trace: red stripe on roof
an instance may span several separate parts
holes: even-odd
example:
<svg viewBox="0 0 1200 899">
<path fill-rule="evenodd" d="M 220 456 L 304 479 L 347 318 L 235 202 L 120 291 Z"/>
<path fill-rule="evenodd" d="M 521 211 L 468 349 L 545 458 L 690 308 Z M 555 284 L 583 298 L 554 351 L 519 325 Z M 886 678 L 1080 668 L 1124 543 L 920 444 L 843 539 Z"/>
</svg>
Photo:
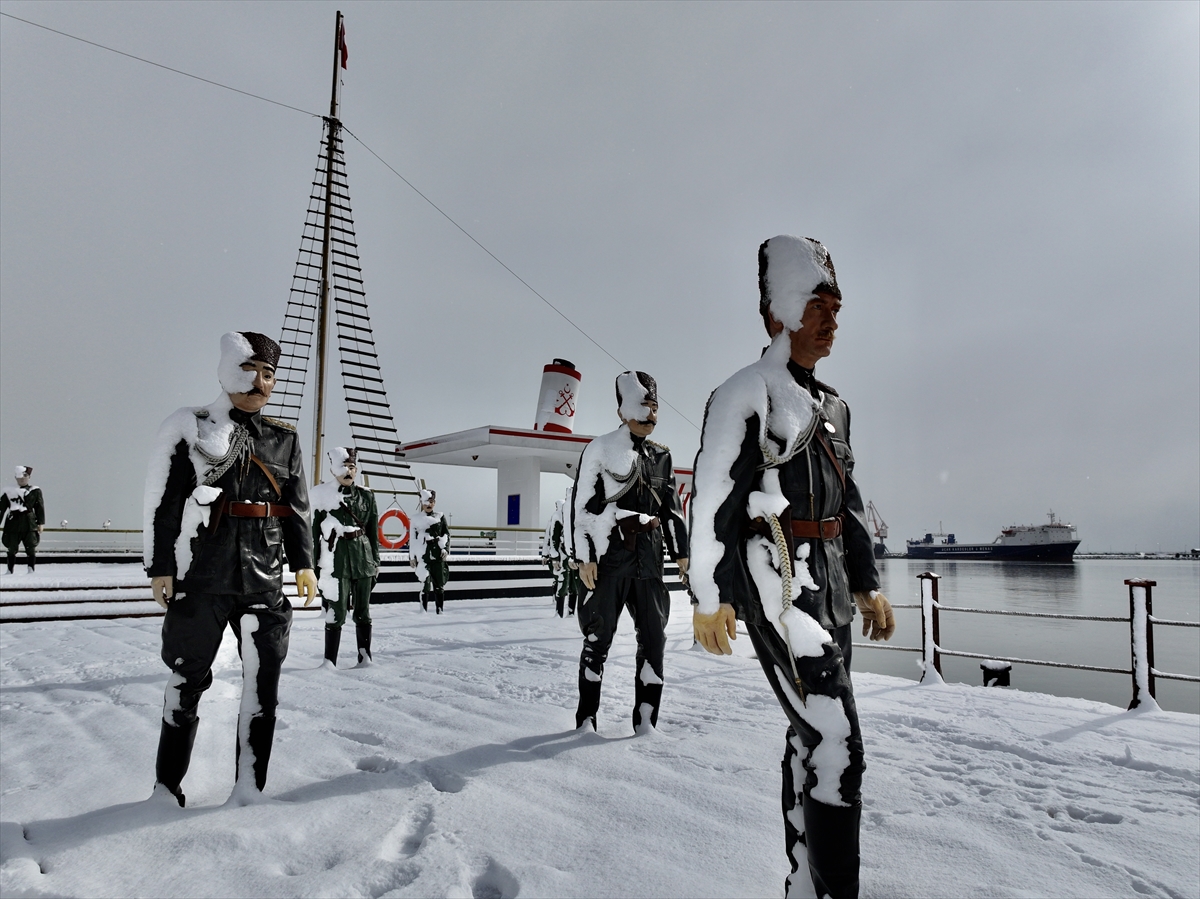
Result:
<svg viewBox="0 0 1200 899">
<path fill-rule="evenodd" d="M 489 433 L 498 435 L 522 437 L 534 437 L 539 439 L 554 440 L 581 443 L 590 443 L 593 438 L 570 435 L 559 435 L 551 433 L 547 431 L 521 431 L 490 428 Z"/>
</svg>

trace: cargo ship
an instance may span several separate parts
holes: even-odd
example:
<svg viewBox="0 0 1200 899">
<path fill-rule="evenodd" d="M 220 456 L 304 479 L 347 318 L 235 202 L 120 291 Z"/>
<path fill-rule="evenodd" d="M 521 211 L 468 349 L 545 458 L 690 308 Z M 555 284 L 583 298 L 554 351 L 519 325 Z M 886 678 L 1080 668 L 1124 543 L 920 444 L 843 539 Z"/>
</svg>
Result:
<svg viewBox="0 0 1200 899">
<path fill-rule="evenodd" d="M 928 533 L 921 539 L 907 541 L 907 559 L 972 560 L 1029 562 L 1071 562 L 1075 551 L 1079 544 L 1076 528 L 1071 524 L 1058 521 L 1053 510 L 1049 514 L 1049 523 L 1038 525 L 1015 525 L 1004 528 L 993 543 L 983 544 L 958 543 L 954 534 Z"/>
</svg>

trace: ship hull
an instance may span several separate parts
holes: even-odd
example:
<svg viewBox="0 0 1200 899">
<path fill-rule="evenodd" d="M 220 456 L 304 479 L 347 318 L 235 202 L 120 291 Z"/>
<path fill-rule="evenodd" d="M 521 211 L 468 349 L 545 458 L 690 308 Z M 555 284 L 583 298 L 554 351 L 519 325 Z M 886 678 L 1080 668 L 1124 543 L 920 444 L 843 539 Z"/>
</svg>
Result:
<svg viewBox="0 0 1200 899">
<path fill-rule="evenodd" d="M 1080 540 L 1067 542 L 1023 545 L 981 544 L 908 544 L 906 558 L 912 559 L 943 560 L 947 561 L 974 560 L 1013 562 L 1071 562 Z"/>
</svg>

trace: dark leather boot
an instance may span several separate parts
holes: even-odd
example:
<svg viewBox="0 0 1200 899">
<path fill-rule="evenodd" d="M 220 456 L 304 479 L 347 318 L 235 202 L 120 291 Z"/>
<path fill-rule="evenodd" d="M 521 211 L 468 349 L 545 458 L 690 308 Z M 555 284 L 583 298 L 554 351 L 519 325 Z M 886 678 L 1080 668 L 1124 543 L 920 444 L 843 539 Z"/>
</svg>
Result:
<svg viewBox="0 0 1200 899">
<path fill-rule="evenodd" d="M 598 680 L 594 681 L 586 678 L 581 668 L 579 679 L 579 702 L 576 714 L 576 728 L 582 726 L 586 720 L 590 719 L 594 730 L 595 729 L 601 693 L 602 682 Z"/>
<path fill-rule="evenodd" d="M 324 658 L 336 666 L 338 653 L 340 644 L 341 628 L 330 627 L 328 625 L 325 629 L 325 649 Z"/>
<path fill-rule="evenodd" d="M 356 634 L 358 653 L 358 664 L 361 665 L 372 662 L 371 645 L 372 627 L 371 623 L 360 623 L 356 622 Z"/>
<path fill-rule="evenodd" d="M 421 607 L 423 612 L 428 612 L 428 606 L 429 594 L 426 592 L 422 592 L 420 597 Z"/>
<path fill-rule="evenodd" d="M 784 826 L 785 850 L 792 870 L 785 882 L 785 895 L 792 895 L 793 885 L 799 884 L 806 889 L 803 885 L 809 882 L 806 839 L 804 831 L 802 789 L 798 789 L 797 778 L 799 774 L 799 787 L 803 786 L 805 774 L 795 744 L 799 742 L 794 730 L 789 726 L 785 743 L 785 753 L 781 764 L 782 778 L 781 802 Z"/>
<path fill-rule="evenodd" d="M 645 722 L 643 715 L 643 705 L 650 705 L 648 725 L 656 727 L 663 686 L 662 684 L 643 684 L 639 676 L 635 681 L 635 698 L 632 718 L 635 731 L 642 727 Z"/>
<path fill-rule="evenodd" d="M 809 869 L 817 896 L 829 896 L 833 899 L 857 899 L 859 890 L 859 834 L 862 805 L 843 807 L 830 806 L 815 800 L 807 792 L 802 800 Z"/>
<path fill-rule="evenodd" d="M 445 595 L 443 590 L 437 590 L 435 594 L 436 600 L 436 614 L 442 614 Z"/>
<path fill-rule="evenodd" d="M 248 748 L 253 757 L 252 765 L 255 784 L 259 792 L 264 791 L 273 743 L 273 736 L 277 719 L 273 716 L 253 716 L 249 723 Z M 240 781 L 242 752 L 240 737 L 235 752 L 236 777 Z M 239 736 L 242 725 L 239 720 Z"/>
<path fill-rule="evenodd" d="M 185 807 L 185 796 L 181 789 L 181 781 L 187 772 L 198 726 L 198 718 L 177 727 L 162 721 L 156 761 L 156 782 L 166 787 L 176 798 L 180 807 Z"/>
</svg>

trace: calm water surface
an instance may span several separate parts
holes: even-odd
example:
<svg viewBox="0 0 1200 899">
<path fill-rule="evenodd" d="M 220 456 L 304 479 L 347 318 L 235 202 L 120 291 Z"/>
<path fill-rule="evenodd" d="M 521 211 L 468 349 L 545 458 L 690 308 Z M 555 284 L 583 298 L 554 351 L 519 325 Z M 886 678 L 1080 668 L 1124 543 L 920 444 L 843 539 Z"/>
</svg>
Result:
<svg viewBox="0 0 1200 899">
<path fill-rule="evenodd" d="M 1129 617 L 1127 578 L 1146 578 L 1158 582 L 1152 592 L 1155 617 L 1196 622 L 1200 619 L 1200 562 L 1189 560 L 1083 560 L 1068 564 L 1033 564 L 982 562 L 938 562 L 891 559 L 881 562 L 882 589 L 894 604 L 919 603 L 918 573 L 929 570 L 942 576 L 939 587 L 942 606 L 1066 614 Z M 939 618 L 942 648 L 1002 656 L 1124 668 L 1130 667 L 1129 624 L 1016 618 L 944 611 Z M 1012 688 L 1093 699 L 1125 707 L 1131 699 L 1131 676 L 1014 664 L 1012 674 Z M 1156 670 L 1200 676 L 1200 628 L 1154 627 Z M 918 679 L 920 654 L 856 648 L 852 669 Z M 1156 681 L 1157 700 L 1164 709 L 1200 714 L 1200 684 L 1160 680 Z M 942 656 L 942 672 L 947 682 L 983 683 L 978 660 Z M 920 647 L 920 610 L 897 610 L 897 632 L 890 644 Z"/>
</svg>

